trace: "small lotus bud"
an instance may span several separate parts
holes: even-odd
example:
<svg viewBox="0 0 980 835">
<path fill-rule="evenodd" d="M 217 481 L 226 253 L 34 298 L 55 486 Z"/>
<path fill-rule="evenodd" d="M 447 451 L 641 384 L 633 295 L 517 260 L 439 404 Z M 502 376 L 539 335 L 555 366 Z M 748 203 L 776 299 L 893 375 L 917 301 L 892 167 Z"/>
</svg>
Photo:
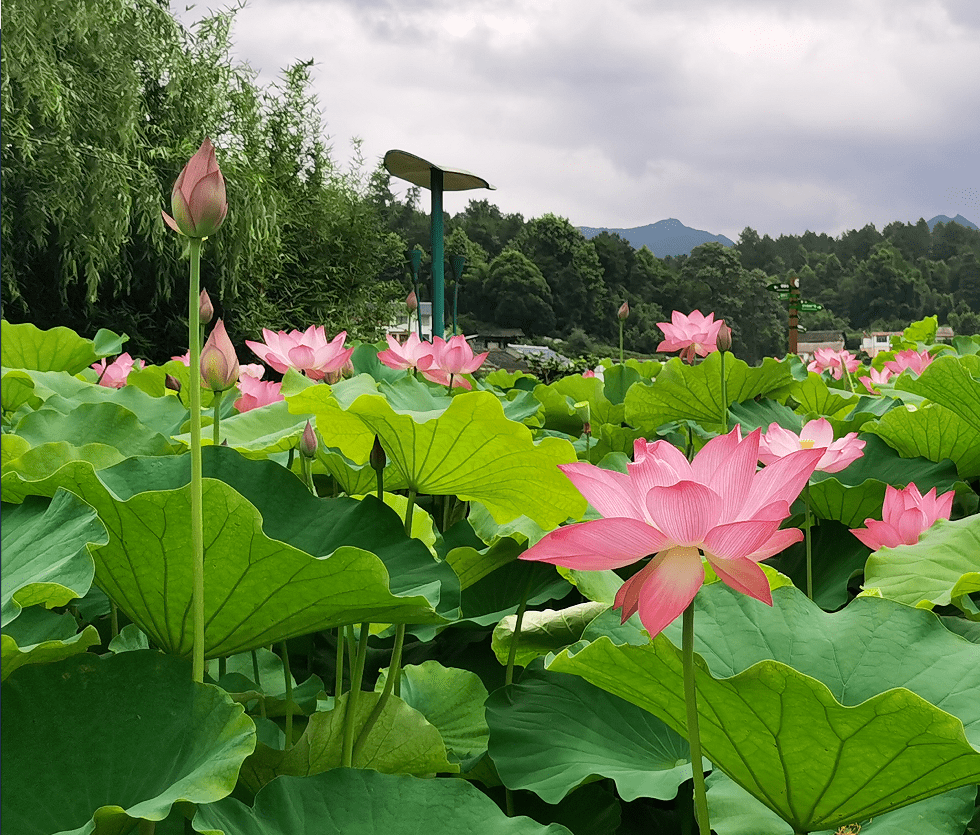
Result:
<svg viewBox="0 0 980 835">
<path fill-rule="evenodd" d="M 299 442 L 299 448 L 302 455 L 307 458 L 311 459 L 316 457 L 318 442 L 317 436 L 309 420 L 308 420 Z"/>
<path fill-rule="evenodd" d="M 173 391 L 179 393 L 182 387 L 180 381 L 172 375 L 166 373 L 165 378 L 165 388 Z"/>
<path fill-rule="evenodd" d="M 617 315 L 620 320 L 624 320 L 627 319 L 630 313 L 630 309 L 628 303 L 624 302 L 618 309 Z"/>
<path fill-rule="evenodd" d="M 413 289 L 408 295 L 406 299 L 406 305 L 410 313 L 415 312 L 418 308 L 418 301 L 416 293 Z"/>
<path fill-rule="evenodd" d="M 206 290 L 202 290 L 200 296 L 199 309 L 200 323 L 205 325 L 210 323 L 214 316 L 214 309 L 209 296 Z"/>
<path fill-rule="evenodd" d="M 591 435 L 591 431 L 592 431 L 590 422 L 585 422 L 583 426 L 583 430 L 584 434 L 589 435 Z"/>
<path fill-rule="evenodd" d="M 201 353 L 200 362 L 200 368 L 202 380 L 207 387 L 213 391 L 224 391 L 233 387 L 239 379 L 239 365 L 234 348 L 228 336 L 222 320 L 218 319 Z"/>
<path fill-rule="evenodd" d="M 163 211 L 163 219 L 170 228 L 177 232 L 193 238 L 205 238 L 216 232 L 225 220 L 228 209 L 225 181 L 216 160 L 215 149 L 207 137 L 199 149 L 184 167 L 174 185 L 171 200 L 172 216 Z"/>
<path fill-rule="evenodd" d="M 718 332 L 716 340 L 716 346 L 719 351 L 723 352 L 730 351 L 732 344 L 732 334 L 731 330 L 726 324 L 722 324 Z"/>
<path fill-rule="evenodd" d="M 386 455 L 377 435 L 376 434 L 369 459 L 371 467 L 377 472 L 382 471 L 386 465 Z"/>
</svg>

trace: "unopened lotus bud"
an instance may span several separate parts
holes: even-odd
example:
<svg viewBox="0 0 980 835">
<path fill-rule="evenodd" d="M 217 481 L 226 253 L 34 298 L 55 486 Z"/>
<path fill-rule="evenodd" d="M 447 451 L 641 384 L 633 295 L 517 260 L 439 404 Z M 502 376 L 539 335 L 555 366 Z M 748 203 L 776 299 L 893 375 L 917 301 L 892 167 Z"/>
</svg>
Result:
<svg viewBox="0 0 980 835">
<path fill-rule="evenodd" d="M 630 313 L 630 309 L 628 303 L 624 302 L 619 308 L 617 314 L 618 317 L 621 321 L 627 319 Z"/>
<path fill-rule="evenodd" d="M 214 309 L 209 296 L 206 290 L 202 290 L 200 295 L 199 310 L 200 323 L 203 325 L 209 324 L 212 320 L 214 316 Z"/>
<path fill-rule="evenodd" d="M 716 346 L 719 351 L 723 352 L 730 351 L 732 344 L 732 334 L 731 330 L 726 324 L 722 324 L 719 330 L 716 340 Z"/>
<path fill-rule="evenodd" d="M 237 383 L 239 376 L 239 365 L 236 353 L 227 333 L 222 320 L 218 319 L 201 353 L 200 366 L 202 380 L 207 387 L 213 391 L 224 391 L 230 389 Z"/>
<path fill-rule="evenodd" d="M 299 448 L 302 455 L 309 459 L 315 459 L 318 445 L 318 439 L 309 419 L 299 441 Z"/>
<path fill-rule="evenodd" d="M 165 374 L 165 388 L 173 391 L 179 393 L 182 387 L 180 382 L 177 378 L 170 374 Z"/>
<path fill-rule="evenodd" d="M 415 312 L 418 308 L 418 301 L 416 293 L 413 289 L 408 295 L 406 299 L 406 305 L 410 313 Z"/>
<path fill-rule="evenodd" d="M 225 183 L 216 159 L 215 149 L 207 137 L 199 149 L 184 167 L 173 187 L 171 205 L 173 216 L 163 212 L 163 218 L 166 224 L 175 231 L 193 238 L 204 238 L 214 233 L 224 222 L 228 209 Z"/>
<path fill-rule="evenodd" d="M 386 455 L 377 435 L 376 434 L 369 459 L 371 468 L 378 472 L 384 470 L 386 463 Z"/>
</svg>

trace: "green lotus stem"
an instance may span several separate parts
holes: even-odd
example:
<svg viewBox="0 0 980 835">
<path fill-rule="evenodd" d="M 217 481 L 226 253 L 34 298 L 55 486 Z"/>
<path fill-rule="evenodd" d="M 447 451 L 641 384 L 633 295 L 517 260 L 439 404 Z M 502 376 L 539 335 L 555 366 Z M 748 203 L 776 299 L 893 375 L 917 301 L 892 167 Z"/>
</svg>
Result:
<svg viewBox="0 0 980 835">
<path fill-rule="evenodd" d="M 111 637 L 114 638 L 119 635 L 118 614 L 118 608 L 115 603 L 110 601 L 110 605 Z"/>
<path fill-rule="evenodd" d="M 710 828 L 702 760 L 696 693 L 694 662 L 694 600 L 683 611 L 682 622 L 682 651 L 684 687 L 686 706 L 688 738 L 691 752 L 692 772 L 694 787 L 695 815 L 701 835 L 710 835 Z"/>
<path fill-rule="evenodd" d="M 370 624 L 366 622 L 360 624 L 360 633 L 355 661 L 352 669 L 351 684 L 345 709 L 341 767 L 353 768 L 353 734 L 356 711 L 357 698 L 361 687 L 365 663 Z"/>
<path fill-rule="evenodd" d="M 261 684 L 257 651 L 253 649 L 251 653 L 253 676 L 257 688 L 261 693 L 262 689 Z M 264 694 L 259 699 L 259 708 L 261 718 L 266 718 L 266 712 Z"/>
<path fill-rule="evenodd" d="M 302 478 L 304 482 L 313 495 L 317 496 L 316 489 L 313 480 L 311 461 L 303 455 L 300 456 Z"/>
<path fill-rule="evenodd" d="M 725 351 L 720 351 L 721 365 L 720 363 L 721 383 L 722 413 L 722 418 L 723 434 L 728 434 L 728 405 L 727 380 L 725 370 Z"/>
<path fill-rule="evenodd" d="M 505 684 L 508 685 L 513 682 L 513 674 L 517 649 L 520 638 L 523 618 L 526 610 L 531 589 L 533 582 L 533 573 L 528 579 L 524 588 L 519 606 L 517 610 L 514 631 L 508 657 L 505 675 Z"/>
<path fill-rule="evenodd" d="M 336 701 L 342 695 L 343 683 L 343 673 L 345 640 L 345 633 L 346 627 L 342 626 L 337 629 L 337 644 L 336 663 L 335 686 L 334 696 Z"/>
<path fill-rule="evenodd" d="M 620 365 L 624 364 L 624 322 L 621 318 L 619 321 L 619 347 Z"/>
<path fill-rule="evenodd" d="M 852 377 L 846 366 L 846 364 L 842 364 L 842 368 L 845 380 L 846 380 L 849 389 L 853 394 L 855 391 Z"/>
<path fill-rule="evenodd" d="M 218 676 L 219 680 L 226 675 L 227 669 L 227 660 L 226 656 L 223 656 L 218 659 Z"/>
<path fill-rule="evenodd" d="M 377 497 L 379 501 L 384 502 L 384 473 L 383 469 L 376 470 Z"/>
<path fill-rule="evenodd" d="M 371 730 L 381 715 L 394 689 L 400 678 L 402 656 L 406 627 L 404 623 L 396 625 L 395 638 L 391 662 L 382 692 L 379 699 L 360 732 L 352 752 L 352 765 L 357 762 L 358 756 L 367 740 Z"/>
<path fill-rule="evenodd" d="M 288 451 L 288 455 L 286 469 L 291 470 L 292 469 L 295 453 L 295 447 L 290 447 Z"/>
<path fill-rule="evenodd" d="M 203 475 L 201 445 L 200 304 L 200 267 L 202 239 L 189 237 L 190 265 L 190 279 L 188 313 L 189 353 L 191 483 L 191 532 L 193 577 L 192 600 L 193 645 L 192 650 L 192 679 L 203 684 L 205 645 L 204 572 L 203 496 Z"/>
<path fill-rule="evenodd" d="M 415 489 L 409 487 L 408 498 L 408 502 L 405 514 L 405 532 L 410 538 L 412 534 L 412 524 L 413 514 L 417 493 Z"/>
<path fill-rule="evenodd" d="M 293 721 L 292 698 L 293 693 L 292 678 L 290 670 L 289 658 L 287 642 L 284 640 L 281 645 L 281 654 L 283 666 L 285 687 L 286 709 L 285 726 L 286 748 L 287 750 L 292 747 L 293 741 L 292 733 L 293 727 Z"/>
<path fill-rule="evenodd" d="M 586 453 L 585 460 L 587 463 L 590 462 L 591 438 L 591 432 L 586 432 Z"/>
<path fill-rule="evenodd" d="M 443 497 L 442 532 L 445 532 L 449 526 L 452 509 L 454 501 L 454 497 L 450 495 L 446 495 Z"/>
<path fill-rule="evenodd" d="M 220 405 L 224 392 L 222 391 L 215 391 L 213 394 L 213 407 L 214 409 L 212 442 L 214 446 L 220 446 Z"/>
<path fill-rule="evenodd" d="M 809 481 L 803 488 L 803 496 L 805 511 L 805 539 L 806 561 L 806 594 L 809 599 L 813 600 L 812 559 L 811 526 L 811 512 L 809 498 Z"/>
</svg>

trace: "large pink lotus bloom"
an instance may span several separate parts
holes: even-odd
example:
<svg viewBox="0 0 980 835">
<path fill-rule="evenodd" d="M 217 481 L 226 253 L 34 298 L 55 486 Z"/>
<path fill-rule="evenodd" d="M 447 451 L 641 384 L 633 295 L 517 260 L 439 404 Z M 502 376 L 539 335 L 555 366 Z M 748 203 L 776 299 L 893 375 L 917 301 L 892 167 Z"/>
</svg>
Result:
<svg viewBox="0 0 980 835">
<path fill-rule="evenodd" d="M 714 438 L 689 462 L 677 448 L 663 440 L 650 444 L 643 439 L 635 441 L 634 460 L 625 475 L 580 462 L 559 466 L 603 518 L 562 527 L 548 534 L 521 557 L 582 570 L 617 569 L 654 554 L 648 564 L 626 581 L 617 594 L 613 605 L 621 608 L 624 621 L 637 611 L 651 637 L 657 634 L 685 610 L 704 581 L 702 552 L 722 582 L 772 606 L 769 583 L 758 563 L 804 538 L 799 528 L 778 529 L 822 456 L 822 450 L 798 450 L 759 471 L 757 466 L 761 429 L 743 439 L 737 426 L 731 433 Z"/>
<path fill-rule="evenodd" d="M 125 385 L 129 374 L 134 370 L 140 370 L 143 366 L 142 360 L 134 359 L 127 353 L 122 353 L 111 363 L 107 364 L 107 360 L 103 359 L 91 366 L 99 373 L 98 384 L 106 387 L 121 388 Z"/>
<path fill-rule="evenodd" d="M 858 539 L 874 551 L 884 547 L 895 547 L 901 544 L 911 545 L 917 543 L 922 532 L 930 527 L 939 519 L 950 519 L 954 492 L 950 491 L 937 498 L 937 488 L 932 489 L 923 497 L 914 483 L 910 483 L 903 490 L 887 485 L 883 506 L 883 520 L 865 519 L 865 528 L 850 530 Z"/>
<path fill-rule="evenodd" d="M 913 371 L 916 375 L 920 375 L 925 368 L 934 360 L 931 354 L 927 351 L 918 352 L 914 350 L 910 349 L 896 353 L 893 359 L 888 361 L 884 365 L 884 369 L 899 375 L 906 369 Z"/>
<path fill-rule="evenodd" d="M 666 337 L 655 350 L 662 352 L 680 351 L 683 361 L 692 362 L 695 354 L 704 357 L 717 350 L 716 342 L 724 320 L 714 321 L 714 313 L 709 313 L 706 318 L 699 310 L 694 310 L 689 316 L 676 311 L 671 313 L 671 323 L 661 322 L 657 324 Z"/>
<path fill-rule="evenodd" d="M 353 353 L 353 348 L 343 348 L 347 331 L 341 331 L 331 342 L 326 339 L 323 326 L 310 326 L 306 331 L 274 332 L 267 329 L 262 330 L 265 343 L 246 340 L 246 345 L 250 347 L 257 356 L 280 373 L 285 373 L 290 367 L 300 371 L 312 380 L 322 380 L 327 373 L 341 370 Z"/>
<path fill-rule="evenodd" d="M 870 393 L 877 394 L 875 386 L 888 382 L 893 372 L 887 368 L 884 368 L 880 371 L 872 367 L 869 370 L 869 376 L 863 376 L 859 378 L 861 382 Z"/>
<path fill-rule="evenodd" d="M 238 386 L 241 396 L 234 402 L 234 407 L 240 414 L 266 405 L 284 400 L 281 390 L 281 383 L 272 381 L 262 381 L 250 375 L 243 374 L 239 377 Z"/>
<path fill-rule="evenodd" d="M 855 372 L 860 366 L 860 361 L 847 350 L 837 351 L 831 348 L 818 348 L 814 353 L 814 359 L 808 364 L 807 369 L 818 373 L 829 370 L 834 378 L 838 380 L 842 378 L 844 368 L 849 373 Z"/>
<path fill-rule="evenodd" d="M 431 361 L 425 368 L 420 364 L 418 368 L 428 380 L 447 386 L 453 385 L 471 390 L 471 383 L 460 375 L 474 373 L 484 362 L 489 352 L 474 355 L 471 347 L 463 335 L 456 335 L 447 340 L 434 336 L 431 348 Z"/>
<path fill-rule="evenodd" d="M 770 424 L 767 432 L 760 438 L 759 459 L 764 464 L 769 465 L 785 456 L 802 449 L 819 449 L 824 453 L 817 463 L 815 470 L 830 473 L 839 472 L 862 456 L 866 442 L 858 439 L 856 432 L 849 433 L 835 442 L 832 426 L 824 417 L 806 423 L 798 435 L 774 422 Z"/>
<path fill-rule="evenodd" d="M 171 198 L 172 216 L 162 211 L 164 222 L 176 232 L 194 238 L 205 238 L 216 232 L 224 221 L 228 210 L 225 182 L 216 160 L 215 148 L 207 137 L 199 149 L 184 167 L 174 185 Z"/>
<path fill-rule="evenodd" d="M 392 334 L 387 334 L 388 348 L 378 353 L 378 359 L 385 365 L 394 369 L 427 368 L 432 362 L 433 344 L 420 339 L 416 332 L 412 332 L 404 344 L 400 344 Z"/>
</svg>

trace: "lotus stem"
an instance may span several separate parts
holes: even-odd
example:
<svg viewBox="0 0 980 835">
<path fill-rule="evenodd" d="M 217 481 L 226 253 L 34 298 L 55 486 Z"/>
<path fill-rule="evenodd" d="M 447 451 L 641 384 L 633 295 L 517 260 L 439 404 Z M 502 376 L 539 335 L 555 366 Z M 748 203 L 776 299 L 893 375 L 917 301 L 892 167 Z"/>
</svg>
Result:
<svg viewBox="0 0 980 835">
<path fill-rule="evenodd" d="M 694 787 L 695 815 L 701 835 L 710 835 L 710 827 L 703 770 L 696 693 L 694 662 L 694 600 L 683 611 L 682 622 L 682 654 L 684 687 L 686 706 L 688 738 L 691 752 L 692 772 Z"/>
<path fill-rule="evenodd" d="M 619 349 L 620 365 L 624 364 L 624 322 L 621 318 L 619 321 Z"/>
<path fill-rule="evenodd" d="M 287 641 L 284 640 L 281 645 L 282 660 L 283 666 L 285 687 L 286 709 L 285 727 L 286 747 L 287 751 L 293 744 L 292 732 L 293 728 L 293 720 L 292 699 L 293 693 L 292 678 L 290 670 L 289 658 Z"/>
<path fill-rule="evenodd" d="M 334 693 L 335 701 L 342 695 L 343 689 L 343 673 L 345 642 L 345 633 L 346 627 L 342 626 L 337 629 L 337 647 L 336 660 L 335 689 Z"/>
<path fill-rule="evenodd" d="M 290 447 L 288 451 L 288 455 L 286 469 L 291 470 L 292 469 L 295 453 L 295 447 Z"/>
<path fill-rule="evenodd" d="M 356 762 L 360 752 L 365 744 L 371 730 L 381 715 L 390 697 L 400 678 L 403 648 L 406 629 L 406 624 L 396 624 L 395 639 L 390 666 L 380 698 L 360 731 L 352 752 L 352 768 Z"/>
<path fill-rule="evenodd" d="M 220 406 L 224 391 L 215 391 L 213 394 L 213 406 L 214 410 L 213 425 L 213 433 L 212 440 L 214 446 L 220 446 Z"/>
<path fill-rule="evenodd" d="M 533 582 L 533 574 L 527 579 L 517 611 L 513 636 L 509 652 L 505 675 L 505 684 L 508 685 L 513 682 L 513 674 L 517 650 L 520 639 L 523 618 L 526 610 L 531 589 Z"/>
<path fill-rule="evenodd" d="M 370 624 L 366 622 L 360 624 L 360 633 L 355 661 L 352 669 L 351 684 L 345 709 L 341 767 L 353 768 L 353 735 L 356 712 L 356 704 L 362 681 L 367 651 L 367 641 L 370 630 Z"/>
<path fill-rule="evenodd" d="M 300 459 L 302 476 L 304 483 L 315 497 L 317 495 L 316 489 L 313 481 L 311 461 L 301 454 Z"/>
<path fill-rule="evenodd" d="M 111 638 L 117 637 L 119 633 L 118 616 L 118 608 L 115 603 L 110 601 Z"/>
<path fill-rule="evenodd" d="M 227 656 L 221 656 L 218 660 L 218 676 L 219 680 L 225 676 L 227 672 Z"/>
<path fill-rule="evenodd" d="M 260 679 L 259 665 L 258 660 L 257 651 L 253 649 L 251 653 L 253 676 L 257 689 L 263 694 L 259 699 L 259 708 L 261 718 L 266 718 L 266 712 L 264 695 Z"/>
<path fill-rule="evenodd" d="M 202 239 L 189 237 L 190 265 L 190 279 L 188 313 L 189 355 L 191 482 L 191 530 L 193 578 L 192 598 L 193 624 L 192 679 L 203 684 L 205 645 L 204 572 L 203 498 L 203 475 L 201 445 L 200 306 L 200 268 Z"/>
<path fill-rule="evenodd" d="M 811 512 L 809 498 L 809 482 L 803 487 L 803 498 L 805 510 L 805 520 L 804 524 L 805 528 L 806 574 L 806 592 L 807 596 L 811 601 L 813 597 L 812 556 L 811 529 Z"/>
<path fill-rule="evenodd" d="M 721 380 L 722 420 L 723 434 L 728 434 L 728 405 L 727 382 L 725 363 L 725 351 L 720 351 L 720 358 L 721 362 L 720 367 Z"/>
<path fill-rule="evenodd" d="M 417 493 L 415 489 L 409 487 L 408 498 L 408 502 L 405 514 L 405 532 L 410 538 L 412 535 L 412 528 L 413 514 Z"/>
</svg>

